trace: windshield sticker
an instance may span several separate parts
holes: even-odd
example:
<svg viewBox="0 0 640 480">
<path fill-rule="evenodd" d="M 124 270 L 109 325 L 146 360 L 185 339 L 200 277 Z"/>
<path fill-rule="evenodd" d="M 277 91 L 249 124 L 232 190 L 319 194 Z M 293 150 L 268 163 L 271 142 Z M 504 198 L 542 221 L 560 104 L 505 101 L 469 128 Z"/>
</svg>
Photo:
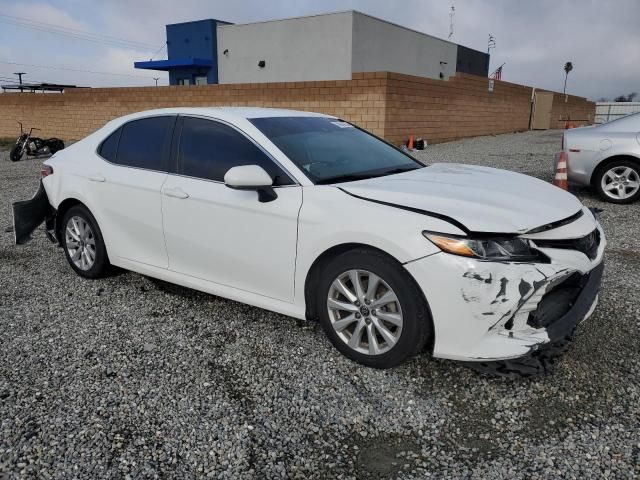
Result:
<svg viewBox="0 0 640 480">
<path fill-rule="evenodd" d="M 336 121 L 330 122 L 340 128 L 354 128 L 353 125 L 350 124 L 346 122 L 338 121 Z"/>
</svg>

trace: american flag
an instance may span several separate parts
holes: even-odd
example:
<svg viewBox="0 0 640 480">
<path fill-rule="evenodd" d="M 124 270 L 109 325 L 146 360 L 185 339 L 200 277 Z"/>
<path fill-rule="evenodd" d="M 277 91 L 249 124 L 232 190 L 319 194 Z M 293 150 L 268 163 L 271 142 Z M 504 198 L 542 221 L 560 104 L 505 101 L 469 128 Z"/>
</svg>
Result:
<svg viewBox="0 0 640 480">
<path fill-rule="evenodd" d="M 496 69 L 490 76 L 490 78 L 492 78 L 496 80 L 501 80 L 503 65 L 502 65 Z"/>
</svg>

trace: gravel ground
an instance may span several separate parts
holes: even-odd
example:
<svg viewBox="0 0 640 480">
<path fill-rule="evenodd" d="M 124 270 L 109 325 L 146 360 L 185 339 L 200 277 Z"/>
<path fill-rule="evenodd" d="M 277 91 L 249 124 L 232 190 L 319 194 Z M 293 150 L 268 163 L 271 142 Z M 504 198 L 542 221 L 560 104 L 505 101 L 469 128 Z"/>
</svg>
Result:
<svg viewBox="0 0 640 480">
<path fill-rule="evenodd" d="M 577 192 L 587 205 L 603 208 L 602 221 L 609 240 L 608 262 L 600 306 L 592 318 L 580 327 L 578 339 L 553 375 L 542 379 L 517 381 L 486 377 L 451 361 L 434 360 L 425 354 L 394 370 L 378 371 L 356 365 L 341 356 L 325 338 L 319 326 L 125 272 L 99 281 L 83 280 L 72 272 L 62 253 L 39 232 L 30 244 L 19 248 L 12 245 L 12 234 L 3 231 L 11 222 L 9 201 L 30 197 L 37 187 L 40 160 L 8 161 L 6 148 L 0 157 L 0 479 L 19 477 L 57 478 L 438 478 L 632 478 L 640 475 L 640 369 L 638 341 L 640 322 L 637 286 L 640 281 L 640 205 L 614 206 L 603 203 L 585 189 Z M 532 132 L 466 140 L 428 147 L 420 156 L 431 161 L 453 161 L 503 167 L 550 180 L 550 157 L 559 147 L 559 132 Z"/>
</svg>

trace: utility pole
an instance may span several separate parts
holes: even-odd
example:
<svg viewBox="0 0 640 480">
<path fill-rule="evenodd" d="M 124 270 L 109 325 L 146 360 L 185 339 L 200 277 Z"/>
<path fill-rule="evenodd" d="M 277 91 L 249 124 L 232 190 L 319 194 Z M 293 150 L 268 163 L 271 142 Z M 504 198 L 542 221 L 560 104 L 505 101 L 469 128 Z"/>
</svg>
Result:
<svg viewBox="0 0 640 480">
<path fill-rule="evenodd" d="M 155 86 L 158 86 L 158 83 L 159 77 L 153 77 L 153 80 L 155 80 Z"/>
<path fill-rule="evenodd" d="M 22 80 L 22 76 L 26 74 L 26 72 L 15 72 L 13 73 L 19 77 L 20 92 L 23 92 L 23 86 L 22 88 L 23 83 Z"/>
<path fill-rule="evenodd" d="M 450 18 L 450 30 L 448 38 L 450 41 L 454 34 L 454 20 L 455 12 L 455 8 L 452 4 L 450 14 L 449 13 Z"/>
<path fill-rule="evenodd" d="M 495 37 L 491 34 L 490 33 L 488 37 L 487 60 L 488 64 L 487 65 L 487 72 L 489 72 L 490 62 L 490 50 L 496 46 Z"/>
<path fill-rule="evenodd" d="M 488 54 L 489 54 L 491 49 L 495 48 L 496 45 L 495 38 L 492 34 L 489 34 L 488 41 L 487 55 Z"/>
</svg>

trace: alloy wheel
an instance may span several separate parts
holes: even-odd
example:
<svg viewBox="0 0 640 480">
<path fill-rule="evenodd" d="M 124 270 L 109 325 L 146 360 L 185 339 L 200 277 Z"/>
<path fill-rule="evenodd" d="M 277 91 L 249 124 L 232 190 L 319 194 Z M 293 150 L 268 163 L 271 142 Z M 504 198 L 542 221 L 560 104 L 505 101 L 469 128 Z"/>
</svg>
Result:
<svg viewBox="0 0 640 480">
<path fill-rule="evenodd" d="M 69 219 L 66 226 L 65 233 L 66 247 L 69 257 L 76 267 L 84 271 L 91 269 L 95 262 L 96 256 L 96 249 L 95 236 L 88 222 L 80 216 L 74 216 Z"/>
<path fill-rule="evenodd" d="M 364 270 L 349 270 L 336 277 L 328 290 L 327 307 L 331 324 L 338 337 L 352 349 L 360 353 L 371 355 L 378 355 L 386 353 L 395 346 L 401 335 L 403 323 L 403 315 L 399 299 L 393 290 L 384 280 L 374 273 Z"/>
<path fill-rule="evenodd" d="M 640 188 L 640 175 L 634 168 L 624 166 L 616 166 L 610 169 L 602 176 L 601 183 L 602 191 L 611 198 L 617 200 L 624 200 L 629 198 L 636 194 Z"/>
</svg>

